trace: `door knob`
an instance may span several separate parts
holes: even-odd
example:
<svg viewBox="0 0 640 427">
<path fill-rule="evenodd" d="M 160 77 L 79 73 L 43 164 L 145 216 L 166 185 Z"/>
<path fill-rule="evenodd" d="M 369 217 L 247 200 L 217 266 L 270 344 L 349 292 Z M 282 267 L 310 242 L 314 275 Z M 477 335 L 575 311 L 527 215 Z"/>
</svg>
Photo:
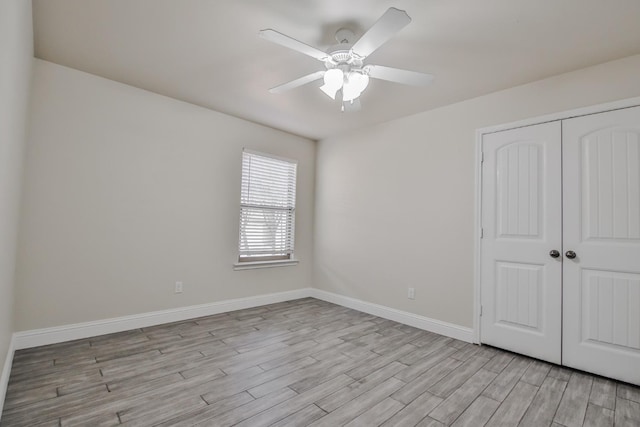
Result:
<svg viewBox="0 0 640 427">
<path fill-rule="evenodd" d="M 549 252 L 549 255 L 553 258 L 558 258 L 560 256 L 560 252 L 559 251 L 554 249 Z"/>
<path fill-rule="evenodd" d="M 575 252 L 571 250 L 570 250 L 566 252 L 565 255 L 567 258 L 572 259 L 576 258 L 576 256 L 577 256 Z"/>
</svg>

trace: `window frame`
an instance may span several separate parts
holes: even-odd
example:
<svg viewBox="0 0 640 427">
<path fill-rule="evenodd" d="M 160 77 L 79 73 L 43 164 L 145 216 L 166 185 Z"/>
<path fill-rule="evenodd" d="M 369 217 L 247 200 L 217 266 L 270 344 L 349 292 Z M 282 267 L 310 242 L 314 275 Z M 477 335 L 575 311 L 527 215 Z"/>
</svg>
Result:
<svg viewBox="0 0 640 427">
<path fill-rule="evenodd" d="M 235 270 L 240 270 L 297 265 L 299 261 L 295 257 L 295 223 L 296 205 L 297 169 L 298 161 L 296 160 L 254 150 L 243 148 L 242 152 L 241 171 L 240 205 L 239 210 L 238 237 L 237 256 L 236 261 L 233 265 Z M 290 230 L 292 251 L 285 255 L 241 255 L 241 248 L 243 237 L 242 231 L 243 209 L 249 208 L 260 209 L 256 205 L 242 202 L 242 197 L 244 186 L 245 164 L 244 166 L 245 153 L 251 155 L 267 158 L 289 163 L 294 165 L 293 208 L 284 208 L 273 206 L 265 206 L 265 209 L 271 209 L 284 211 L 288 211 L 291 218 Z M 286 197 L 291 197 L 290 191 Z"/>
</svg>

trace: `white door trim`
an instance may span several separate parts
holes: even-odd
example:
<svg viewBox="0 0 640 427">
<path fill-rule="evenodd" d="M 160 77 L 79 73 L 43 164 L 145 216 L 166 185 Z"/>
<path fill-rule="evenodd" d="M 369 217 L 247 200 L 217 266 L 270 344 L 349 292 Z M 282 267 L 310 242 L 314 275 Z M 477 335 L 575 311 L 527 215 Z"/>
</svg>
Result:
<svg viewBox="0 0 640 427">
<path fill-rule="evenodd" d="M 640 96 L 617 101 L 569 110 L 498 125 L 495 125 L 477 129 L 475 133 L 475 165 L 474 230 L 474 277 L 473 281 L 474 291 L 473 318 L 473 343 L 481 343 L 481 330 L 480 326 L 481 306 L 480 280 L 481 276 L 481 243 L 482 221 L 481 213 L 482 199 L 482 144 L 483 136 L 487 134 L 522 127 L 553 121 L 561 120 L 609 111 L 640 106 Z"/>
</svg>

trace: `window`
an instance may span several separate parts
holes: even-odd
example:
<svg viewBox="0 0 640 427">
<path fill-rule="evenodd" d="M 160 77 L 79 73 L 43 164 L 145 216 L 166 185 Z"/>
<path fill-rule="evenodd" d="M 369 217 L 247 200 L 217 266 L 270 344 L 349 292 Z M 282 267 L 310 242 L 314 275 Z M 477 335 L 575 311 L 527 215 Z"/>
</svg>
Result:
<svg viewBox="0 0 640 427">
<path fill-rule="evenodd" d="M 296 177 L 297 162 L 244 149 L 243 153 L 239 245 L 239 258 L 237 266 L 246 266 L 252 263 L 267 265 L 291 264 L 296 262 L 293 258 L 294 248 Z"/>
</svg>

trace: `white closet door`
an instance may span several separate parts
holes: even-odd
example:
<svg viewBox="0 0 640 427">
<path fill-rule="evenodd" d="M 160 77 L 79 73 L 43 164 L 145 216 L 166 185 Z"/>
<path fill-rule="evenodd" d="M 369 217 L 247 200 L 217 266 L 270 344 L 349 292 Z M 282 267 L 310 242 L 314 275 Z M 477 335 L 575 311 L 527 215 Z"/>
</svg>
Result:
<svg viewBox="0 0 640 427">
<path fill-rule="evenodd" d="M 640 385 L 640 107 L 631 108 L 576 118 L 563 121 L 564 243 L 563 300 L 564 307 L 563 364 Z M 576 256 L 572 259 L 567 251 L 574 251 Z"/>
<path fill-rule="evenodd" d="M 561 295 L 562 257 L 552 258 L 550 251 L 561 251 L 561 126 L 559 121 L 486 135 L 483 137 L 482 214 L 483 227 L 481 277 L 481 342 L 556 363 L 561 362 Z"/>
</svg>

